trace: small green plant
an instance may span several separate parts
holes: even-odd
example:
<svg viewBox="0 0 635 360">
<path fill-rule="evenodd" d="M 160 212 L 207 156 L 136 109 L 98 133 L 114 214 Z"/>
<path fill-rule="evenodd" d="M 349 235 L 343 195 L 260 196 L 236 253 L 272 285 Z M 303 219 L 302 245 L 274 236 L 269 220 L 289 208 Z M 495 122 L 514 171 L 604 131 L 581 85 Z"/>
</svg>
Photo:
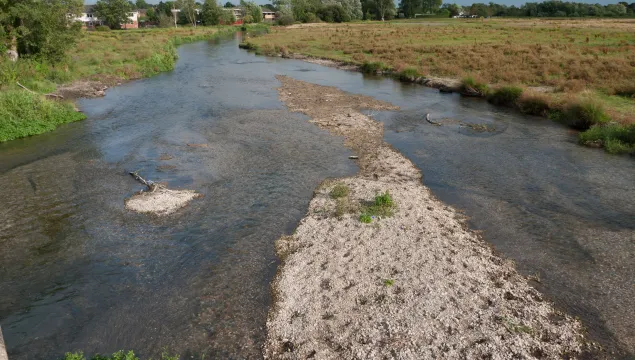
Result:
<svg viewBox="0 0 635 360">
<path fill-rule="evenodd" d="M 372 222 L 373 217 L 378 216 L 382 216 L 387 217 L 392 216 L 394 207 L 395 205 L 393 200 L 388 191 L 384 192 L 386 193 L 376 195 L 374 202 L 373 202 L 362 207 L 362 215 L 360 215 L 360 221 L 366 223 Z"/>
<path fill-rule="evenodd" d="M 488 101 L 494 104 L 499 105 L 512 105 L 516 103 L 523 93 L 523 89 L 519 87 L 511 86 L 504 86 L 498 88 L 491 93 L 488 97 Z"/>
<path fill-rule="evenodd" d="M 339 183 L 335 185 L 335 187 L 331 190 L 330 194 L 331 198 L 335 199 L 344 197 L 348 196 L 348 195 L 350 191 L 349 187 L 345 184 L 343 183 Z"/>
<path fill-rule="evenodd" d="M 624 153 L 635 153 L 635 124 L 626 126 L 614 124 L 608 125 L 597 125 L 579 134 L 579 142 L 584 145 L 595 146 L 600 145 L 604 147 L 606 151 L 613 154 Z"/>
<path fill-rule="evenodd" d="M 140 360 L 134 353 L 132 350 L 126 351 L 121 350 L 116 352 L 109 356 L 101 355 L 97 354 L 90 358 L 90 360 Z M 87 360 L 82 351 L 78 352 L 72 353 L 66 353 L 64 358 L 61 360 Z M 180 357 L 177 355 L 171 355 L 166 351 L 164 351 L 161 356 L 160 360 L 179 360 Z"/>
<path fill-rule="evenodd" d="M 383 279 L 383 284 L 388 287 L 393 286 L 394 284 L 394 280 L 390 279 L 385 279 L 384 281 Z"/>
<path fill-rule="evenodd" d="M 468 77 L 463 79 L 461 86 L 461 93 L 468 95 L 485 96 L 489 94 L 490 90 L 488 85 L 477 81 L 473 77 Z"/>
<path fill-rule="evenodd" d="M 416 68 L 410 67 L 403 70 L 399 73 L 399 79 L 402 81 L 413 81 L 417 79 L 420 76 Z"/>
<path fill-rule="evenodd" d="M 387 67 L 381 62 L 369 62 L 365 61 L 361 66 L 361 71 L 364 73 L 371 74 L 375 74 L 385 69 Z"/>
</svg>

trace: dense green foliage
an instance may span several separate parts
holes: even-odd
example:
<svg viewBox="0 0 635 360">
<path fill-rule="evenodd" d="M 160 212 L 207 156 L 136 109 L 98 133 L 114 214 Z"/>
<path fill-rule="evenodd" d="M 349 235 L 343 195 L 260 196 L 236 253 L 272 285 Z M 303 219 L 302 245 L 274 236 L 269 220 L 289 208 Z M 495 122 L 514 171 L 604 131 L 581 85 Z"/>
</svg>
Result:
<svg viewBox="0 0 635 360">
<path fill-rule="evenodd" d="M 607 151 L 611 153 L 635 153 L 635 124 L 626 126 L 615 124 L 603 125 L 594 126 L 579 135 L 580 143 L 587 145 L 603 145 Z"/>
<path fill-rule="evenodd" d="M 95 5 L 94 10 L 95 16 L 100 19 L 112 29 L 119 29 L 123 25 L 131 22 L 128 15 L 133 6 L 126 0 L 99 0 Z"/>
<path fill-rule="evenodd" d="M 59 61 L 63 59 L 66 52 L 73 47 L 80 35 L 81 24 L 74 22 L 70 14 L 80 14 L 83 0 L 0 0 L 0 53 L 4 54 L 7 49 L 15 49 L 21 57 L 36 57 L 52 61 Z"/>
<path fill-rule="evenodd" d="M 253 1 L 247 1 L 241 0 L 241 5 L 244 9 L 245 14 L 244 21 L 246 23 L 258 23 L 262 22 L 263 17 L 261 7 Z"/>
<path fill-rule="evenodd" d="M 32 94 L 23 90 L 10 90 L 0 92 L 0 142 L 11 140 L 27 136 L 44 133 L 52 130 L 61 124 L 72 122 L 84 119 L 85 115 L 76 111 L 71 104 L 45 100 L 42 95 Z"/>
<path fill-rule="evenodd" d="M 609 4 L 605 5 L 573 2 L 565 2 L 554 0 L 540 2 L 529 2 L 519 7 L 498 4 L 491 2 L 487 4 L 483 3 L 475 3 L 470 6 L 461 7 L 453 4 L 444 6 L 449 12 L 451 16 L 455 16 L 462 12 L 468 15 L 473 15 L 481 17 L 501 16 L 516 17 L 614 17 L 631 16 L 635 15 L 635 3 L 619 2 L 616 4 Z M 413 1 L 411 0 L 401 0 L 404 1 Z"/>
</svg>

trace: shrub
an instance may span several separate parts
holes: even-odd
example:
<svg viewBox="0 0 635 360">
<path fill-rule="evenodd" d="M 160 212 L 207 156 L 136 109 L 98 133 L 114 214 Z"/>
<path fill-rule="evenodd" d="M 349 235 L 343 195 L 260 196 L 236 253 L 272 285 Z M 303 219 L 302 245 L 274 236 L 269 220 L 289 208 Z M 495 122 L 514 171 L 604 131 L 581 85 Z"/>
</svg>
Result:
<svg viewBox="0 0 635 360">
<path fill-rule="evenodd" d="M 110 27 L 109 27 L 105 25 L 100 25 L 95 27 L 95 31 L 102 32 L 106 32 L 111 31 Z"/>
<path fill-rule="evenodd" d="M 598 125 L 594 126 L 587 130 L 579 134 L 579 140 L 581 144 L 588 145 L 602 145 L 610 153 L 618 153 L 635 152 L 635 124 L 625 126 L 614 124 L 602 126 Z"/>
<path fill-rule="evenodd" d="M 546 116 L 550 108 L 548 99 L 545 95 L 541 94 L 537 94 L 523 94 L 518 98 L 517 103 L 521 112 L 531 115 Z"/>
<path fill-rule="evenodd" d="M 386 68 L 384 64 L 381 62 L 369 62 L 365 61 L 361 66 L 361 71 L 364 73 L 375 74 L 382 70 Z"/>
<path fill-rule="evenodd" d="M 295 20 L 291 14 L 284 14 L 280 16 L 276 21 L 278 25 L 285 26 L 292 25 L 295 21 Z"/>
<path fill-rule="evenodd" d="M 367 214 L 361 214 L 360 217 L 360 222 L 365 223 L 370 223 L 372 222 L 372 218 L 371 215 Z"/>
<path fill-rule="evenodd" d="M 46 132 L 54 129 L 61 124 L 85 119 L 85 115 L 74 110 L 72 104 L 48 100 L 41 95 L 33 94 L 20 90 L 0 91 L 0 142 L 6 141 Z"/>
<path fill-rule="evenodd" d="M 417 69 L 412 67 L 408 67 L 400 72 L 399 75 L 399 79 L 402 81 L 412 81 L 416 80 L 419 76 Z"/>
<path fill-rule="evenodd" d="M 579 130 L 587 130 L 593 125 L 606 123 L 610 120 L 609 116 L 605 113 L 601 104 L 591 101 L 581 101 L 581 100 L 565 107 L 565 109 L 561 113 L 558 120 L 566 125 Z"/>
<path fill-rule="evenodd" d="M 519 87 L 511 86 L 504 86 L 498 88 L 491 93 L 488 97 L 488 101 L 494 104 L 499 105 L 511 105 L 516 103 L 523 93 L 523 89 Z"/>
<path fill-rule="evenodd" d="M 464 95 L 479 96 L 487 96 L 490 90 L 488 85 L 478 81 L 471 77 L 466 77 L 468 78 L 463 79 L 461 86 L 461 91 Z"/>
<path fill-rule="evenodd" d="M 329 22 L 337 22 L 335 23 L 347 22 L 351 20 L 345 9 L 341 5 L 335 4 L 330 4 L 332 5 L 327 5 L 318 10 L 317 15 L 322 21 Z"/>
<path fill-rule="evenodd" d="M 331 197 L 335 199 L 344 197 L 348 196 L 348 195 L 350 191 L 349 187 L 345 184 L 341 183 L 339 183 L 331 190 L 330 195 Z"/>
</svg>

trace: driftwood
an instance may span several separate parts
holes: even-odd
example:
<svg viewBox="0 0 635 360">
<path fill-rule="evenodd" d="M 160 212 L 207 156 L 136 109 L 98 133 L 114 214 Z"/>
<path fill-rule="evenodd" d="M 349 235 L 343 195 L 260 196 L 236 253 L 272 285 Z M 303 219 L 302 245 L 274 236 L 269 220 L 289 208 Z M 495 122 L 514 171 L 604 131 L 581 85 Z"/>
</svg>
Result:
<svg viewBox="0 0 635 360">
<path fill-rule="evenodd" d="M 430 123 L 431 124 L 438 126 L 442 125 L 441 124 L 433 121 L 430 119 L 430 115 L 428 112 L 425 117 L 426 121 Z"/>
<path fill-rule="evenodd" d="M 354 160 L 359 159 L 359 156 L 353 155 L 352 155 L 347 158 L 352 159 Z"/>
<path fill-rule="evenodd" d="M 150 180 L 146 180 L 139 175 L 137 171 L 133 172 L 128 173 L 136 179 L 138 181 L 148 187 L 148 191 L 153 192 L 158 188 L 159 188 L 159 184 L 155 183 L 154 182 Z"/>
<path fill-rule="evenodd" d="M 61 95 L 56 94 L 52 93 L 47 93 L 49 94 L 42 94 L 45 96 L 50 97 L 54 97 L 63 99 L 64 97 Z M 34 92 L 18 82 L 16 82 L 18 86 L 29 92 L 33 94 L 39 94 L 35 92 Z"/>
<path fill-rule="evenodd" d="M 0 328 L 0 360 L 8 360 L 8 356 L 7 354 L 6 347 L 3 336 L 1 326 Z"/>
</svg>

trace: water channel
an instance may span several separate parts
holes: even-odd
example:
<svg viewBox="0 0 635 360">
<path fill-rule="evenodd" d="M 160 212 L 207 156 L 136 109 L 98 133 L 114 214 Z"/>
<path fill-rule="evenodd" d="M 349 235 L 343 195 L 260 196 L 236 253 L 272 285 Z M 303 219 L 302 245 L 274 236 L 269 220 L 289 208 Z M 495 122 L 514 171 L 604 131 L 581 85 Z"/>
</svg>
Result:
<svg viewBox="0 0 635 360">
<path fill-rule="evenodd" d="M 514 259 L 522 273 L 539 275 L 536 286 L 561 308 L 581 318 L 592 335 L 619 358 L 629 358 L 635 351 L 635 208 L 635 163 L 632 158 L 608 155 L 599 150 L 582 148 L 575 143 L 575 134 L 545 120 L 526 116 L 473 99 L 439 93 L 435 90 L 292 60 L 258 57 L 237 48 L 237 38 L 183 45 L 178 49 L 180 58 L 174 71 L 109 89 L 105 98 L 80 100 L 79 105 L 89 119 L 61 127 L 53 132 L 0 145 L 0 318 L 11 359 L 58 359 L 65 351 L 82 350 L 89 354 L 131 349 L 144 356 L 157 356 L 165 346 L 184 358 L 259 358 L 269 300 L 269 284 L 278 266 L 272 244 L 279 235 L 290 233 L 302 217 L 315 187 L 325 178 L 355 174 L 356 168 L 342 142 L 307 122 L 305 116 L 289 113 L 278 99 L 276 74 L 377 97 L 403 107 L 401 111 L 371 114 L 386 125 L 385 139 L 415 162 L 424 173 L 424 182 L 440 199 L 465 211 L 473 228 L 483 230 L 485 239 L 506 257 Z M 166 181 L 170 187 L 194 189 L 205 195 L 174 215 L 160 218 L 132 213 L 123 208 L 123 200 L 141 188 L 126 172 L 137 170 L 151 180 Z M 422 120 L 424 115 L 489 125 L 489 132 L 454 125 L 435 127 Z"/>
</svg>

